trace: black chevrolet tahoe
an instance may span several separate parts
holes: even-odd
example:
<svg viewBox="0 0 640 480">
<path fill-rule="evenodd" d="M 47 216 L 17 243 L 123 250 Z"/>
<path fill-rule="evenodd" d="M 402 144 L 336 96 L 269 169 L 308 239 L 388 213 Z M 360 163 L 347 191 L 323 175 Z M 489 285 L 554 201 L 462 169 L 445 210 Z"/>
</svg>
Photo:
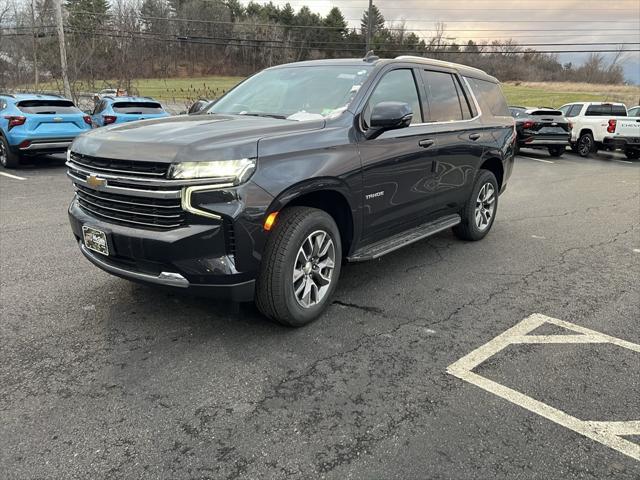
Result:
<svg viewBox="0 0 640 480">
<path fill-rule="evenodd" d="M 497 212 L 499 194 L 504 191 L 514 165 L 515 125 L 497 80 L 476 68 L 416 57 L 308 61 L 269 68 L 250 77 L 196 115 L 140 121 L 98 129 L 77 137 L 68 151 L 68 174 L 76 190 L 69 211 L 71 226 L 83 255 L 99 268 L 126 279 L 194 291 L 240 302 L 254 300 L 265 316 L 291 326 L 304 325 L 319 316 L 331 301 L 343 263 L 374 259 L 450 227 L 461 240 L 480 240 L 490 231 Z"/>
</svg>

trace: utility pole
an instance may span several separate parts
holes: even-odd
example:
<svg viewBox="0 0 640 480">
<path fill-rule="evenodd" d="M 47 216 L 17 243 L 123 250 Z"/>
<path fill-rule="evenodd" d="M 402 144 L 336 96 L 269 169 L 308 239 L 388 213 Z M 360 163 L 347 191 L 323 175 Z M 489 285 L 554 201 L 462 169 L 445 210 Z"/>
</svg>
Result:
<svg viewBox="0 0 640 480">
<path fill-rule="evenodd" d="M 38 47 L 36 27 L 35 26 L 35 0 L 31 0 L 31 17 L 32 27 L 33 45 L 32 43 L 33 51 L 33 57 L 34 79 L 34 89 L 37 93 L 39 86 L 39 81 L 38 60 L 37 47 Z"/>
<path fill-rule="evenodd" d="M 373 0 L 369 0 L 368 11 L 367 33 L 366 38 L 366 43 L 365 54 L 367 53 L 371 50 L 372 36 L 372 14 Z"/>
<path fill-rule="evenodd" d="M 55 4 L 55 10 L 57 30 L 59 42 L 61 66 L 61 74 L 63 82 L 64 93 L 65 97 L 71 99 L 71 90 L 68 77 L 67 64 L 67 59 L 65 42 L 63 21 L 62 12 L 62 0 L 54 0 Z"/>
</svg>

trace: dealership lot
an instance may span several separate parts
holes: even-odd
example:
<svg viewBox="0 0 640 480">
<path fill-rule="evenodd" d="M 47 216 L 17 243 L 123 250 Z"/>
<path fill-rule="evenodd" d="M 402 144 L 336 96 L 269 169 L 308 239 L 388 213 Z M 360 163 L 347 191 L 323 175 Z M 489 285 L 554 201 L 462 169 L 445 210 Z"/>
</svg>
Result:
<svg viewBox="0 0 640 480">
<path fill-rule="evenodd" d="M 534 314 L 541 314 L 636 345 L 640 344 L 640 162 L 606 152 L 585 160 L 569 152 L 557 160 L 539 152 L 522 150 L 507 192 L 501 197 L 497 221 L 486 240 L 465 244 L 446 232 L 372 262 L 345 266 L 334 304 L 321 320 L 296 331 L 264 321 L 252 305 L 236 306 L 136 285 L 99 271 L 82 257 L 67 224 L 66 209 L 73 192 L 60 159 L 0 175 L 1 354 L 0 379 L 0 464 L 7 478 L 480 478 L 639 478 L 640 463 L 632 446 L 640 444 L 640 401 L 640 353 L 613 343 L 550 342 L 509 344 L 476 367 L 474 373 L 585 422 L 617 422 L 627 449 L 616 449 L 455 375 L 448 367 Z M 529 333 L 541 336 L 568 335 L 558 325 L 544 324 Z"/>
</svg>

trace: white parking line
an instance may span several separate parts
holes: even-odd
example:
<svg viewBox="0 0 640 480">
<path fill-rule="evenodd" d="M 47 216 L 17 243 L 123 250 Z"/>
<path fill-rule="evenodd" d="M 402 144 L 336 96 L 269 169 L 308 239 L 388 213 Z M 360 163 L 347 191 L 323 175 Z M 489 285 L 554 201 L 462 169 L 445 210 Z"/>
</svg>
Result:
<svg viewBox="0 0 640 480">
<path fill-rule="evenodd" d="M 514 344 L 565 343 L 569 344 L 610 343 L 640 353 L 640 345 L 620 339 L 567 322 L 538 314 L 533 314 L 487 343 L 450 365 L 447 369 L 448 373 L 477 386 L 506 400 L 618 451 L 640 462 L 640 446 L 621 437 L 628 435 L 640 435 L 640 421 L 588 421 L 582 420 L 515 390 L 483 377 L 472 370 L 485 361 L 508 346 Z M 530 335 L 531 332 L 546 323 L 556 325 L 572 331 L 572 335 Z"/>
<path fill-rule="evenodd" d="M 545 163 L 554 164 L 555 162 L 547 160 L 530 157 L 526 156 L 518 155 L 518 157 L 522 158 L 536 161 Z"/>
<path fill-rule="evenodd" d="M 621 163 L 629 164 L 633 164 L 633 162 L 629 161 L 622 160 L 618 159 L 614 159 L 614 161 Z"/>
<path fill-rule="evenodd" d="M 20 180 L 26 180 L 26 178 L 22 177 L 21 177 L 3 172 L 0 172 L 0 175 L 6 176 L 6 177 L 15 179 Z"/>
</svg>

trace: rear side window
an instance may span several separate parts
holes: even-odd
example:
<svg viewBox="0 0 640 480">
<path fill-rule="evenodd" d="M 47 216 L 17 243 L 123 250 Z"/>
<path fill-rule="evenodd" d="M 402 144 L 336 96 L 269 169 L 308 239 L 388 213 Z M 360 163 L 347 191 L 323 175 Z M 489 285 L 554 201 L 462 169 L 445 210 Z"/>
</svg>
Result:
<svg viewBox="0 0 640 480">
<path fill-rule="evenodd" d="M 590 105 L 587 109 L 585 116 L 627 116 L 626 108 L 621 105 L 602 104 L 600 105 Z"/>
<path fill-rule="evenodd" d="M 114 112 L 124 114 L 155 114 L 163 112 L 161 105 L 159 103 L 149 102 L 117 102 L 113 104 L 113 108 Z"/>
<path fill-rule="evenodd" d="M 17 107 L 24 113 L 31 114 L 65 114 L 80 113 L 80 110 L 71 101 L 65 100 L 24 100 L 17 103 Z"/>
<path fill-rule="evenodd" d="M 441 122 L 461 120 L 471 117 L 468 105 L 465 98 L 459 94 L 460 87 L 456 85 L 457 81 L 451 73 L 423 70 L 422 74 L 429 106 L 429 120 L 432 122 Z"/>
<path fill-rule="evenodd" d="M 571 118 L 575 117 L 579 115 L 583 107 L 583 104 L 576 104 L 571 106 L 570 107 L 565 116 L 569 118 Z"/>
<path fill-rule="evenodd" d="M 408 69 L 398 69 L 385 74 L 376 87 L 371 96 L 363 114 L 364 121 L 369 125 L 372 110 L 375 105 L 379 103 L 388 101 L 403 102 L 408 104 L 412 107 L 413 113 L 412 124 L 417 123 L 422 123 L 422 119 L 420 103 L 414 78 L 412 71 Z"/>
<path fill-rule="evenodd" d="M 506 100 L 499 84 L 488 81 L 476 79 L 471 77 L 465 77 L 468 82 L 469 83 L 474 94 L 482 106 L 490 111 L 495 116 L 510 116 L 510 114 Z"/>
</svg>

